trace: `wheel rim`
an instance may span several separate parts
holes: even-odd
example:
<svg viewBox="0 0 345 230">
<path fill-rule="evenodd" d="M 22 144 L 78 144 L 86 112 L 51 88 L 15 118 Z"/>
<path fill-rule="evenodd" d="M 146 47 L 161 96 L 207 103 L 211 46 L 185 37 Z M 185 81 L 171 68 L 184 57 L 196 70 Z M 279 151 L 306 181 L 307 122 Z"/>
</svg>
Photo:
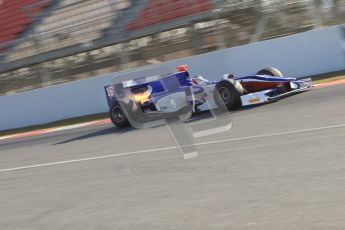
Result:
<svg viewBox="0 0 345 230">
<path fill-rule="evenodd" d="M 218 92 L 219 98 L 223 103 L 228 104 L 230 102 L 231 98 L 230 90 L 225 87 L 222 87 L 218 89 Z"/>
<path fill-rule="evenodd" d="M 121 122 L 123 121 L 125 116 L 122 110 L 119 106 L 115 106 L 117 107 L 114 107 L 112 111 L 112 115 L 113 119 L 117 122 Z"/>
</svg>

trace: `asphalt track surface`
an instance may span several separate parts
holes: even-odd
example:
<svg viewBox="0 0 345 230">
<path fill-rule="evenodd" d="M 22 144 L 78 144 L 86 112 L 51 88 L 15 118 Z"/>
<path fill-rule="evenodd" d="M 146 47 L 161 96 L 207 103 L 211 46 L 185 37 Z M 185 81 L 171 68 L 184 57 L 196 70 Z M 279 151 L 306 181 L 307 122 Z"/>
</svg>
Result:
<svg viewBox="0 0 345 230">
<path fill-rule="evenodd" d="M 199 156 L 185 161 L 177 149 L 166 127 L 160 127 L 144 130 L 127 129 L 119 130 L 107 124 L 0 142 L 0 230 L 63 229 L 83 230 L 94 229 L 262 229 L 345 229 L 345 84 L 313 90 L 287 98 L 274 103 L 235 112 L 228 118 L 234 123 L 229 132 L 196 139 Z"/>
</svg>

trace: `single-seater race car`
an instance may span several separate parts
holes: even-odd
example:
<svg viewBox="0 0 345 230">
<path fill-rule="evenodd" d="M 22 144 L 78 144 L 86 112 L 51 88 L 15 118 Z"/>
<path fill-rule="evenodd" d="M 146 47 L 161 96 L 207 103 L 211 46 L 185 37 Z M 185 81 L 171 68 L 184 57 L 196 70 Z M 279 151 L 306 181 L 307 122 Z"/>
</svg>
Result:
<svg viewBox="0 0 345 230">
<path fill-rule="evenodd" d="M 222 79 L 215 81 L 211 81 L 206 79 L 201 76 L 191 76 L 187 70 L 187 65 L 182 65 L 177 67 L 179 72 L 145 78 L 132 79 L 116 84 L 105 86 L 105 90 L 109 107 L 111 121 L 116 126 L 121 128 L 131 125 L 137 121 L 142 122 L 150 121 L 171 116 L 177 116 L 183 114 L 187 115 L 189 110 L 195 113 L 202 111 L 216 109 L 216 108 L 230 110 L 242 106 L 248 106 L 266 103 L 300 92 L 308 90 L 312 88 L 312 82 L 310 78 L 300 79 L 286 77 L 277 69 L 272 67 L 263 69 L 252 75 L 239 77 L 235 77 L 231 74 L 225 74 Z M 129 117 L 137 117 L 134 119 L 129 119 Z"/>
</svg>

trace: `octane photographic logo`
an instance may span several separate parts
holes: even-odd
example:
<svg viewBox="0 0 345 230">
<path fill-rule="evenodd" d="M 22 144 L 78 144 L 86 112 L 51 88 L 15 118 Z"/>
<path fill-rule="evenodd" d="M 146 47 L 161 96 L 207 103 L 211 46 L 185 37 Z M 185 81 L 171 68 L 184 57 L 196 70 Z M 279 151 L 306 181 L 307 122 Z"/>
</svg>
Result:
<svg viewBox="0 0 345 230">
<path fill-rule="evenodd" d="M 164 125 L 166 126 L 177 147 L 182 154 L 184 159 L 190 159 L 198 156 L 197 145 L 197 139 L 202 137 L 204 138 L 211 137 L 217 134 L 226 132 L 231 130 L 232 124 L 232 120 L 229 111 L 222 109 L 209 110 L 210 116 L 205 119 L 194 119 L 198 121 L 193 121 L 189 118 L 197 111 L 197 106 L 200 105 L 200 101 L 196 102 L 194 91 L 194 85 L 189 86 L 182 82 L 175 72 L 177 72 L 165 67 L 151 67 L 149 68 L 143 68 L 137 71 L 117 75 L 113 77 L 112 88 L 108 89 L 108 94 L 112 95 L 119 104 L 130 123 L 134 127 L 139 129 L 146 128 L 151 128 Z M 210 102 L 206 100 L 202 104 L 211 108 Z"/>
</svg>

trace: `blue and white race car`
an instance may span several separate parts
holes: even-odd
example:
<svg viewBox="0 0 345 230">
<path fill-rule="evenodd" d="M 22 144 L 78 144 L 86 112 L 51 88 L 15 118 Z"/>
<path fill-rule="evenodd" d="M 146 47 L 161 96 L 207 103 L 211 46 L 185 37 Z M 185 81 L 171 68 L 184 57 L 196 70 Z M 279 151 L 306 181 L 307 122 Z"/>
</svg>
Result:
<svg viewBox="0 0 345 230">
<path fill-rule="evenodd" d="M 231 74 L 226 74 L 218 81 L 210 81 L 200 76 L 191 76 L 187 70 L 187 65 L 180 65 L 177 73 L 166 74 L 162 76 L 153 76 L 149 78 L 141 78 L 128 80 L 117 84 L 105 86 L 105 90 L 109 107 L 110 117 L 114 125 L 121 128 L 132 125 L 137 122 L 145 122 L 166 117 L 180 116 L 181 114 L 196 113 L 200 111 L 211 110 L 217 108 L 231 110 L 237 107 L 255 105 L 261 104 L 276 100 L 300 92 L 308 90 L 312 88 L 312 82 L 310 78 L 302 79 L 291 78 L 283 76 L 281 72 L 275 68 L 266 68 L 259 71 L 255 74 L 241 77 L 235 77 Z"/>
</svg>

